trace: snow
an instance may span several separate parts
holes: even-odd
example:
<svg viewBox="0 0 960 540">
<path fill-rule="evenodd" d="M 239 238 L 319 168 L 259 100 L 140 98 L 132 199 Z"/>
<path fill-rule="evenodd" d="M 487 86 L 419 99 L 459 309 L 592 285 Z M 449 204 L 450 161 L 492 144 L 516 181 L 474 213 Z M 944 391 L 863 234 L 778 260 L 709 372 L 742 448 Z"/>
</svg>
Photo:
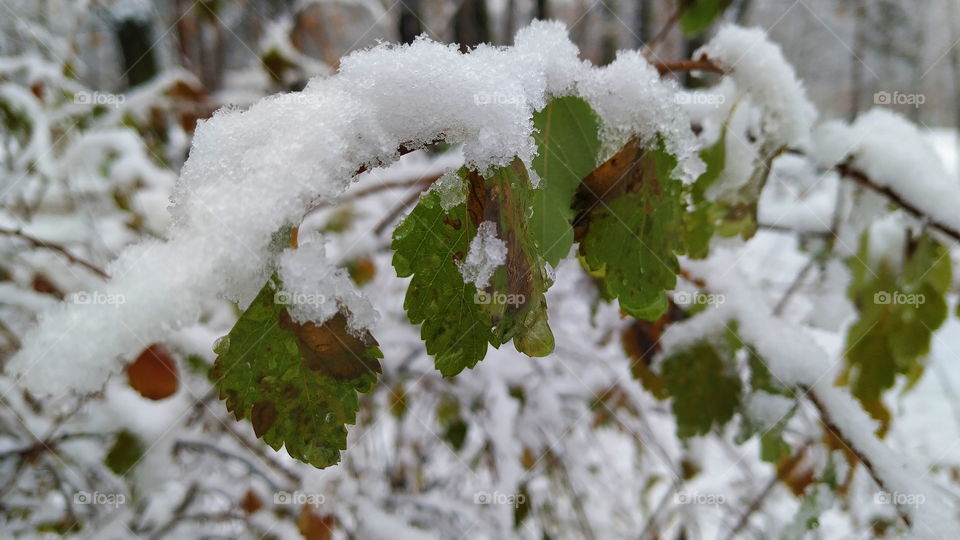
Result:
<svg viewBox="0 0 960 540">
<path fill-rule="evenodd" d="M 775 148 L 781 146 L 801 146 L 808 142 L 810 132 L 817 115 L 816 109 L 808 99 L 804 88 L 790 63 L 786 61 L 779 45 L 769 40 L 765 32 L 758 28 L 747 28 L 728 25 L 721 28 L 711 40 L 693 54 L 693 59 L 704 55 L 728 73 L 741 91 L 746 93 L 764 112 L 763 133 L 771 142 Z"/>
<path fill-rule="evenodd" d="M 466 192 L 467 188 L 466 183 L 456 170 L 450 170 L 441 175 L 430 187 L 428 192 L 438 192 L 440 195 L 440 204 L 444 211 L 448 211 L 466 200 Z"/>
<path fill-rule="evenodd" d="M 883 108 L 874 108 L 860 116 L 850 125 L 832 123 L 818 130 L 824 134 L 824 139 L 815 146 L 815 155 L 823 165 L 835 165 L 848 158 L 852 168 L 866 175 L 870 181 L 883 188 L 888 188 L 934 220 L 955 230 L 960 230 L 960 183 L 955 176 L 949 174 L 936 150 L 915 125 L 902 116 Z"/>
<path fill-rule="evenodd" d="M 321 325 L 342 310 L 347 313 L 348 329 L 359 334 L 372 328 L 380 316 L 370 302 L 356 287 L 345 269 L 336 267 L 327 257 L 324 240 L 317 236 L 301 240 L 300 246 L 296 249 L 289 248 L 284 250 L 279 259 L 279 276 L 283 287 L 276 296 L 281 302 L 287 304 L 292 319 L 299 323 L 313 322 Z"/>
<path fill-rule="evenodd" d="M 190 153 L 173 194 L 173 224 L 166 232 L 167 241 L 147 240 L 124 251 L 108 268 L 114 279 L 99 292 L 126 300 L 109 305 L 62 305 L 44 314 L 9 365 L 29 389 L 41 395 L 64 386 L 86 393 L 98 389 L 105 379 L 145 345 L 162 339 L 172 330 L 197 319 L 203 303 L 217 297 L 235 300 L 243 307 L 252 300 L 277 263 L 277 252 L 272 249 L 274 232 L 298 223 L 309 208 L 319 202 L 333 201 L 347 189 L 357 168 L 396 161 L 400 145 L 413 148 L 438 140 L 462 144 L 465 164 L 480 171 L 509 164 L 516 156 L 529 166 L 535 152 L 531 114 L 553 96 L 580 94 L 598 110 L 608 131 L 633 132 L 650 141 L 659 133 L 670 151 L 677 152 L 685 179 L 692 179 L 702 167 L 688 121 L 674 102 L 662 105 L 669 89 L 640 55 L 625 53 L 607 68 L 592 68 L 577 58 L 577 52 L 560 23 L 536 22 L 518 32 L 514 48 L 480 46 L 468 54 L 421 37 L 408 46 L 382 45 L 344 57 L 337 76 L 314 78 L 301 93 L 267 97 L 246 110 L 225 108 L 198 124 Z"/>
<path fill-rule="evenodd" d="M 690 120 L 674 97 L 678 89 L 673 81 L 661 79 L 657 70 L 637 51 L 620 51 L 613 62 L 604 67 L 593 70 L 580 84 L 581 95 L 600 116 L 608 149 L 612 152 L 620 148 L 632 134 L 640 134 L 642 142 L 650 144 L 658 133 L 661 137 L 667 150 L 679 160 L 674 172 L 683 182 L 692 182 L 706 169 L 698 154 L 700 147 L 690 128 Z"/>
<path fill-rule="evenodd" d="M 105 304 L 65 304 L 49 310 L 15 362 L 27 385 L 39 395 L 105 389 L 62 428 L 107 432 L 127 426 L 154 446 L 131 482 L 149 496 L 113 515 L 115 522 L 88 534 L 124 538 L 123 523 L 164 522 L 193 478 L 218 495 L 199 502 L 197 510 L 234 508 L 228 496 L 264 486 L 250 471 L 207 458 L 177 463 L 168 460 L 174 440 L 202 439 L 243 456 L 248 452 L 232 435 L 217 436 L 225 424 L 256 443 L 249 425 L 218 417 L 199 400 L 211 389 L 205 376 L 183 377 L 181 391 L 167 401 L 146 404 L 117 377 L 103 383 L 133 352 L 158 339 L 177 344 L 177 351 L 213 361 L 212 342 L 229 331 L 237 312 L 223 298 L 246 304 L 274 271 L 279 273 L 296 320 L 320 322 L 344 307 L 353 330 L 373 329 L 389 358 L 380 385 L 367 397 L 340 466 L 318 471 L 268 450 L 266 454 L 299 475 L 302 489 L 324 495 L 346 534 L 374 538 L 581 536 L 577 503 L 588 508 L 587 524 L 598 538 L 634 537 L 674 485 L 686 493 L 727 496 L 724 506 L 673 506 L 661 515 L 664 535 L 682 524 L 708 538 L 722 536 L 775 470 L 757 460 L 757 439 L 732 447 L 732 425 L 718 435 L 679 442 L 670 410 L 633 381 L 617 337 L 625 324 L 615 304 L 594 303 L 596 288 L 574 258 L 562 261 L 547 299 L 558 348 L 549 358 L 520 358 L 509 346 L 492 351 L 474 371 L 453 381 L 440 379 L 403 309 L 404 282 L 393 275 L 383 236 L 369 234 L 381 218 L 423 185 L 389 188 L 357 200 L 347 190 L 436 175 L 444 209 L 464 201 L 463 181 L 453 172 L 461 166 L 492 167 L 531 149 L 529 113 L 556 95 L 581 95 L 600 113 L 607 151 L 635 133 L 649 141 L 659 133 L 670 150 L 682 156 L 678 171 L 688 180 L 698 175 L 697 145 L 714 140 L 728 120 L 728 170 L 710 195 L 722 199 L 749 180 L 765 141 L 749 142 L 758 132 L 785 141 L 804 130 L 805 106 L 791 110 L 758 81 L 748 81 L 752 64 L 771 54 L 764 41 L 731 61 L 734 79 L 692 94 L 724 95 L 723 106 L 672 98 L 673 83 L 661 83 L 641 56 L 626 52 L 605 69 L 586 66 L 557 24 L 538 23 L 517 35 L 518 49 L 483 47 L 468 56 L 422 39 L 410 47 L 381 46 L 348 58 L 340 75 L 315 79 L 306 92 L 270 98 L 246 110 L 229 108 L 202 124 L 176 193 L 172 216 L 162 209 L 174 180 L 127 131 L 111 126 L 125 114 L 139 115 L 165 91 L 160 83 L 108 111 L 96 128 L 71 134 L 48 160 L 52 181 L 47 200 L 58 206 L 101 193 L 103 185 L 151 184 L 133 198 L 145 208 L 150 228 L 165 236 L 133 247 L 108 269 L 115 278 L 107 285 L 45 250 L 19 251 L 15 279 L 0 284 L 4 308 L 32 313 L 51 308 L 53 297 L 30 291 L 27 270 L 41 269 L 66 291 L 96 291 Z M 949 477 L 960 438 L 950 424 L 960 327 L 952 317 L 935 336 L 927 374 L 909 394 L 884 396 L 897 415 L 885 442 L 873 438 L 874 424 L 844 390 L 832 387 L 852 309 L 845 297 L 850 273 L 838 257 L 812 270 L 780 318 L 771 316 L 772 306 L 818 245 L 762 230 L 753 239 L 704 262 L 683 261 L 683 266 L 726 301 L 670 328 L 662 341 L 664 354 L 704 337 L 719 340 L 733 320 L 780 380 L 813 388 L 834 421 L 874 465 L 888 490 L 927 497 L 921 508 L 908 508 L 920 535 L 956 536 Z M 840 178 L 793 154 L 777 158 L 759 206 L 760 220 L 804 231 L 827 229 Z M 117 214 L 87 216 L 81 213 L 36 217 L 24 230 L 102 263 L 134 236 Z M 896 253 L 909 218 L 890 211 L 886 197 L 865 191 L 847 209 L 836 255 L 842 258 L 868 226 L 877 258 Z M 878 514 L 893 517 L 893 509 L 869 504 L 879 489 L 860 469 L 846 504 L 821 500 L 820 535 L 855 538 L 856 529 Z M 828 169 L 845 159 L 861 128 L 828 121 L 809 140 L 817 165 Z M 778 484 L 752 521 L 751 534 L 772 538 L 797 510 L 800 501 Z M 478 490 L 514 494 L 523 486 L 548 516 L 513 530 L 513 507 L 473 505 Z M 485 223 L 462 266 L 478 279 L 504 262 L 494 223 Z M 470 428 L 463 450 L 455 453 L 437 437 L 436 401 L 453 397 Z M 10 378 L 2 377 L 0 391 L 25 428 L 41 436 L 52 427 L 49 419 L 34 414 Z M 101 471 L 104 443 L 78 442 L 59 447 L 59 456 L 82 472 Z M 747 396 L 746 414 L 769 425 L 786 411 L 789 400 L 761 393 Z M 817 414 L 808 403 L 795 414 L 784 437 L 795 447 L 821 432 Z M 0 85 L 6 97 L 48 121 L 34 136 L 59 129 L 40 100 L 12 85 Z M 359 256 L 371 257 L 379 271 L 361 293 L 338 266 Z M 412 146 L 439 139 L 463 146 L 436 159 L 422 151 L 396 158 L 396 143 Z M 299 532 L 268 508 L 249 519 L 280 537 L 298 538 Z M 352 226 L 342 234 L 318 235 L 337 202 L 349 205 Z M 39 78 L 60 76 L 43 63 L 1 64 Z M 43 157 L 48 140 L 15 151 L 18 166 Z M 397 392 L 405 390 L 410 412 L 398 419 L 385 410 Z M 781 71 L 776 71 L 785 101 L 803 90 Z M 300 248 L 290 250 L 280 232 L 300 222 Z M 74 411 L 74 402 L 63 397 L 42 402 L 47 411 Z M 177 528 L 177 536 L 210 535 L 212 525 Z M 687 481 L 679 478 L 681 460 L 703 471 Z M 524 469 L 520 461 L 528 450 L 539 460 L 536 468 Z M 688 131 L 691 119 L 705 124 L 699 140 Z M 916 157 L 913 146 L 902 145 L 902 160 Z M 119 478 L 96 484 L 125 490 Z M 816 443 L 815 463 L 824 466 L 824 450 Z M 49 497 L 47 508 L 62 508 L 62 498 Z M 382 164 L 354 178 L 358 166 Z M 596 419 L 607 411 L 613 419 L 605 426 Z M 390 485 L 398 478 L 415 491 Z"/>
<path fill-rule="evenodd" d="M 473 283 L 479 290 L 487 287 L 489 281 L 496 269 L 505 263 L 507 254 L 507 243 L 497 237 L 497 225 L 489 220 L 480 224 L 476 235 L 472 240 L 466 258 L 462 263 L 457 263 L 466 283 Z"/>
<path fill-rule="evenodd" d="M 702 322 L 694 322 L 708 316 L 714 329 L 728 322 L 724 315 L 737 321 L 739 334 L 744 341 L 754 347 L 775 378 L 786 385 L 808 389 L 823 408 L 823 412 L 859 454 L 869 460 L 872 469 L 883 484 L 881 488 L 896 494 L 923 497 L 923 505 L 899 505 L 898 509 L 908 513 L 915 524 L 912 531 L 915 538 L 954 538 L 960 536 L 960 527 L 952 517 L 955 513 L 955 505 L 937 494 L 937 489 L 919 467 L 909 458 L 896 455 L 874 435 L 876 424 L 846 390 L 834 386 L 834 368 L 827 360 L 831 356 L 802 329 L 781 318 L 770 316 L 770 309 L 736 268 L 736 260 L 730 251 L 720 251 L 704 261 L 690 261 L 687 267 L 693 275 L 705 281 L 709 289 L 724 294 L 729 312 L 719 316 L 713 310 L 668 328 L 663 339 L 676 345 L 678 338 L 669 336 L 675 334 L 690 336 L 704 331 Z"/>
</svg>

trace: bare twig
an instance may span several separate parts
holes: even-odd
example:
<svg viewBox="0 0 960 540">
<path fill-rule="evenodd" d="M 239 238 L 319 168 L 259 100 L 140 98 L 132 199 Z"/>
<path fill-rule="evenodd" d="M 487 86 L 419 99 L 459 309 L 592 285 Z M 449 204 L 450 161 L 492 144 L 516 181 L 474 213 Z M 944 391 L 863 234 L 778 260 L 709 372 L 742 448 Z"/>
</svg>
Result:
<svg viewBox="0 0 960 540">
<path fill-rule="evenodd" d="M 695 60 L 687 60 L 667 62 L 653 62 L 652 65 L 657 69 L 661 76 L 671 73 L 690 71 L 704 71 L 716 73 L 725 73 L 724 70 L 705 57 Z"/>
<path fill-rule="evenodd" d="M 866 469 L 876 484 L 884 491 L 891 491 L 877 472 L 875 466 L 869 457 L 858 448 L 854 444 L 834 423 L 829 411 L 823 402 L 811 387 L 801 387 L 801 389 L 818 411 L 822 422 L 826 429 L 840 441 L 844 444 L 845 448 L 849 450 Z M 899 504 L 896 506 L 898 514 L 907 526 L 912 528 L 912 520 L 909 514 Z"/>
<path fill-rule="evenodd" d="M 25 241 L 35 247 L 47 249 L 59 253 L 71 262 L 84 267 L 105 279 L 109 279 L 109 275 L 104 270 L 93 264 L 72 254 L 72 253 L 62 246 L 44 241 L 28 234 L 20 230 L 0 229 L 0 235 L 15 237 Z"/>
</svg>

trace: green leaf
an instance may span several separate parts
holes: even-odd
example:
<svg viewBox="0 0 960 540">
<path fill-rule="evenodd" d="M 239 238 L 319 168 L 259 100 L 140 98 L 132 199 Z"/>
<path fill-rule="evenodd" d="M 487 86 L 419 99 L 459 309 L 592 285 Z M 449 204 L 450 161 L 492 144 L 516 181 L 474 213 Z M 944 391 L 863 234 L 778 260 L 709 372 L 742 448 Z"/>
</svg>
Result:
<svg viewBox="0 0 960 540">
<path fill-rule="evenodd" d="M 668 391 L 672 398 L 672 408 L 677 420 L 677 434 L 682 438 L 706 434 L 714 427 L 720 427 L 730 420 L 740 404 L 741 382 L 732 366 L 727 363 L 712 345 L 705 341 L 663 360 L 662 373 Z"/>
<path fill-rule="evenodd" d="M 486 179 L 475 173 L 468 174 L 470 189 L 468 204 L 471 217 L 478 225 L 482 220 L 497 223 L 497 236 L 507 244 L 506 264 L 496 270 L 485 291 L 489 300 L 484 306 L 494 325 L 491 344 L 497 347 L 513 338 L 516 349 L 530 356 L 545 356 L 554 349 L 554 338 L 547 322 L 547 312 L 544 294 L 551 284 L 546 274 L 544 258 L 531 229 L 529 216 L 533 201 L 533 191 L 526 169 L 518 159 L 509 166 L 499 169 Z"/>
<path fill-rule="evenodd" d="M 275 275 L 263 288 L 226 337 L 221 340 L 216 349 L 218 355 L 212 373 L 220 397 L 238 420 L 249 418 L 258 437 L 278 451 L 283 445 L 292 457 L 320 468 L 338 463 L 341 450 L 346 448 L 346 424 L 354 424 L 358 409 L 358 392 L 368 392 L 376 382 L 382 355 L 374 339 L 367 333 L 357 337 L 347 331 L 345 315 L 340 313 L 322 325 L 295 323 L 284 305 L 275 302 L 275 293 L 282 288 Z"/>
<path fill-rule="evenodd" d="M 141 440 L 134 434 L 126 430 L 121 430 L 117 435 L 104 460 L 105 465 L 113 472 L 119 476 L 124 476 L 140 461 L 145 452 L 145 448 Z"/>
<path fill-rule="evenodd" d="M 512 339 L 517 350 L 531 356 L 543 356 L 553 351 L 554 339 L 547 322 L 547 312 L 544 294 L 551 283 L 546 274 L 545 262 L 531 231 L 529 215 L 534 194 L 527 172 L 518 159 L 511 165 L 497 170 L 486 179 L 473 171 L 466 173 L 469 188 L 467 201 L 445 211 L 436 192 L 427 193 L 406 219 L 396 228 L 392 246 L 395 252 L 393 263 L 400 277 L 412 276 L 404 304 L 411 322 L 422 325 L 421 336 L 441 373 L 450 376 L 472 367 L 485 356 L 488 343 L 498 347 Z M 498 238 L 507 244 L 506 264 L 496 269 L 486 288 L 480 291 L 471 283 L 465 283 L 457 264 L 464 259 L 480 224 L 488 221 L 496 224 Z"/>
<path fill-rule="evenodd" d="M 679 181 L 670 177 L 677 161 L 658 144 L 654 149 L 642 149 L 635 139 L 583 181 L 591 195 L 602 194 L 592 206 L 586 219 L 586 231 L 581 241 L 580 250 L 584 263 L 592 275 L 602 278 L 605 296 L 618 299 L 622 310 L 637 318 L 653 320 L 665 313 L 668 305 L 665 291 L 675 287 L 679 264 L 675 254 L 683 251 L 684 210 L 685 204 Z"/>
<path fill-rule="evenodd" d="M 680 26 L 685 36 L 692 36 L 698 34 L 710 26 L 722 13 L 730 3 L 730 0 L 686 0 L 680 20 Z"/>
<path fill-rule="evenodd" d="M 443 439 L 450 444 L 453 449 L 458 451 L 462 449 L 465 442 L 469 430 L 469 426 L 463 418 L 461 412 L 459 402 L 453 397 L 448 396 L 441 400 L 437 407 L 437 420 L 441 427 L 443 434 Z"/>
<path fill-rule="evenodd" d="M 715 203 L 711 203 L 706 197 L 706 192 L 709 188 L 719 177 L 725 166 L 726 149 L 725 145 L 726 131 L 724 128 L 718 141 L 700 152 L 700 156 L 706 166 L 704 173 L 691 185 L 691 199 L 694 207 L 685 214 L 685 245 L 687 254 L 693 259 L 701 259 L 707 256 L 710 242 L 715 230 L 721 212 Z"/>
<path fill-rule="evenodd" d="M 463 203 L 445 212 L 440 203 L 440 194 L 434 191 L 425 194 L 413 210 L 395 230 L 392 245 L 394 251 L 393 264 L 400 277 L 412 276 L 405 298 L 404 307 L 412 324 L 421 324 L 421 337 L 425 343 L 428 354 L 434 356 L 437 369 L 445 376 L 452 376 L 467 368 L 472 368 L 485 356 L 488 342 L 493 339 L 491 319 L 476 300 L 477 290 L 473 284 L 465 282 L 455 262 L 465 257 L 478 226 L 472 222 Z"/>
<path fill-rule="evenodd" d="M 881 400 L 882 393 L 895 385 L 897 375 L 905 375 L 909 389 L 923 373 L 923 358 L 929 353 L 932 334 L 945 321 L 947 314 L 946 294 L 952 279 L 951 261 L 946 249 L 926 233 L 910 245 L 901 271 L 896 270 L 884 259 L 873 265 L 869 264 L 869 235 L 863 234 L 858 255 L 847 260 L 853 277 L 847 294 L 859 311 L 859 318 L 848 330 L 846 356 L 847 368 L 840 381 L 849 382 L 854 395 L 873 416 L 883 421 L 889 416 Z"/>
<path fill-rule="evenodd" d="M 598 117 L 583 99 L 576 97 L 564 97 L 551 100 L 544 109 L 533 115 L 538 154 L 533 161 L 533 167 L 540 178 L 540 183 L 533 193 L 533 213 L 530 219 L 534 238 L 547 263 L 555 266 L 568 255 L 574 239 L 571 223 L 574 213 L 571 207 L 575 193 L 582 179 L 594 170 L 600 146 Z"/>
</svg>

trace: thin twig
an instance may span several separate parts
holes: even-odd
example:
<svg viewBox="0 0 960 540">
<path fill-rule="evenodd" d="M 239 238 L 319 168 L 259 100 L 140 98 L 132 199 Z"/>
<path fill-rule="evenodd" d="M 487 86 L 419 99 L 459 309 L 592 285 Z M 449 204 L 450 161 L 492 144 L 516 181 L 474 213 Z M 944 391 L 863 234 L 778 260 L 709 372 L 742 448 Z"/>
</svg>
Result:
<svg viewBox="0 0 960 540">
<path fill-rule="evenodd" d="M 778 470 L 770 479 L 763 489 L 752 501 L 741 516 L 737 523 L 731 530 L 725 540 L 732 540 L 737 537 L 747 526 L 751 517 L 759 510 L 780 479 L 780 474 Z M 808 441 L 797 450 L 798 455 L 804 454 L 808 449 L 812 443 Z"/>
<path fill-rule="evenodd" d="M 656 49 L 666 38 L 682 16 L 687 4 L 682 2 L 672 14 L 657 33 L 650 41 L 647 46 L 652 51 Z"/>
<path fill-rule="evenodd" d="M 666 62 L 653 62 L 652 64 L 658 71 L 661 76 L 671 73 L 690 71 L 704 71 L 723 74 L 724 70 L 705 57 L 695 60 L 686 60 Z"/>
<path fill-rule="evenodd" d="M 877 472 L 875 466 L 869 457 L 856 447 L 852 441 L 834 423 L 826 406 L 816 393 L 809 387 L 801 386 L 800 388 L 817 409 L 825 428 L 839 440 L 857 459 L 863 465 L 877 485 L 884 491 L 891 491 Z M 912 529 L 912 520 L 909 514 L 898 504 L 896 507 L 898 514 L 905 524 Z"/>
<path fill-rule="evenodd" d="M 109 275 L 105 271 L 93 264 L 72 254 L 72 253 L 62 246 L 44 241 L 19 230 L 4 229 L 0 228 L 0 235 L 15 237 L 25 241 L 35 247 L 47 249 L 59 253 L 71 262 L 84 267 L 105 279 L 109 279 Z"/>
</svg>

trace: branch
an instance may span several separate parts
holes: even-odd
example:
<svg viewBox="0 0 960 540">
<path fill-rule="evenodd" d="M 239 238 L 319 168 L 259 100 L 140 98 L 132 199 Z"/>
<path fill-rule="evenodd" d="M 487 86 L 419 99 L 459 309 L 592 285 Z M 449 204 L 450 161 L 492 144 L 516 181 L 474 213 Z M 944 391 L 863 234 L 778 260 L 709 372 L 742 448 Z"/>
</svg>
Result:
<svg viewBox="0 0 960 540">
<path fill-rule="evenodd" d="M 890 488 L 885 481 L 878 473 L 872 460 L 845 435 L 835 424 L 830 412 L 820 397 L 809 387 L 800 387 L 818 411 L 822 422 L 828 431 L 844 444 L 847 449 L 855 455 L 858 461 L 862 464 L 879 487 L 885 491 L 897 491 Z M 906 525 L 912 528 L 912 520 L 909 514 L 904 511 L 897 503 L 897 512 Z"/>
<path fill-rule="evenodd" d="M 931 227 L 945 234 L 954 240 L 960 242 L 960 232 L 932 218 L 922 209 L 907 201 L 899 194 L 888 186 L 881 186 L 872 181 L 865 173 L 856 169 L 847 161 L 836 166 L 836 170 L 841 176 L 852 180 L 858 184 L 883 195 L 915 217 L 921 220 Z"/>
<path fill-rule="evenodd" d="M 708 59 L 706 56 L 702 56 L 699 60 L 687 60 L 667 62 L 653 62 L 652 65 L 657 69 L 661 76 L 671 73 L 689 71 L 704 71 L 722 74 L 727 72 Z"/>
<path fill-rule="evenodd" d="M 762 491 L 755 497 L 740 517 L 737 523 L 726 537 L 726 540 L 734 540 L 747 526 L 751 518 L 756 512 L 760 510 L 764 502 L 773 490 L 781 478 L 781 472 L 777 471 L 769 480 Z M 796 453 L 798 457 L 804 455 L 812 443 L 808 441 L 798 449 Z M 800 461 L 797 459 L 794 465 Z"/>
<path fill-rule="evenodd" d="M 20 230 L 0 229 L 0 235 L 15 237 L 23 240 L 35 247 L 48 249 L 59 253 L 71 262 L 77 264 L 86 268 L 104 279 L 109 279 L 109 275 L 106 272 L 95 265 L 74 255 L 62 246 L 50 243 L 32 236 Z"/>
</svg>

